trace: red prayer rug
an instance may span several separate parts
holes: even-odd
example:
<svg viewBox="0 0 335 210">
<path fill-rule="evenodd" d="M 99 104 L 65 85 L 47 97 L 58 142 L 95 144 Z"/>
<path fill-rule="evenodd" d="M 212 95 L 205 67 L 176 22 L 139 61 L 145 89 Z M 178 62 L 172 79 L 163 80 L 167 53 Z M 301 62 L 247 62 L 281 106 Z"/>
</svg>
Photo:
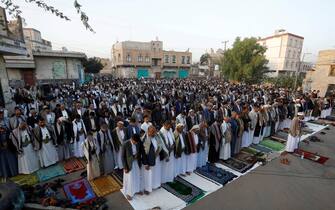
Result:
<svg viewBox="0 0 335 210">
<path fill-rule="evenodd" d="M 310 152 L 300 149 L 296 149 L 293 154 L 300 157 L 303 155 L 304 157 L 305 158 L 318 163 L 323 164 L 330 158 L 327 157 L 323 157 L 325 156 L 318 155 L 314 153 Z"/>
<path fill-rule="evenodd" d="M 72 158 L 67 160 L 64 162 L 64 171 L 67 173 L 73 173 L 73 172 L 85 169 L 85 168 L 84 164 L 78 159 L 76 158 Z"/>
<path fill-rule="evenodd" d="M 76 180 L 64 185 L 63 190 L 64 188 L 65 195 L 66 195 L 68 199 L 70 199 L 72 204 L 78 203 L 82 203 L 87 202 L 94 199 L 96 197 L 89 183 L 86 179 L 78 179 L 80 180 Z"/>
</svg>

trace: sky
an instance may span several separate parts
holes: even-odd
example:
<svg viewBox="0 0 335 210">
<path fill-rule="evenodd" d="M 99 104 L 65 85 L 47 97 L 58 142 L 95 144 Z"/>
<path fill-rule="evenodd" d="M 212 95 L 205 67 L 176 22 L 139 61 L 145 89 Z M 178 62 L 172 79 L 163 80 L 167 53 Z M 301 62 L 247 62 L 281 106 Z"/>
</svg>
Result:
<svg viewBox="0 0 335 210">
<path fill-rule="evenodd" d="M 77 0 L 82 5 L 82 9 L 89 17 L 89 23 L 97 33 L 86 30 L 80 21 L 80 17 L 73 6 L 73 0 L 45 0 L 45 2 L 57 8 L 72 20 L 66 21 L 55 16 L 34 5 L 23 0 L 12 0 L 20 6 L 23 12 L 22 16 L 27 24 L 25 27 L 31 27 L 41 31 L 43 38 L 51 41 L 54 49 L 59 49 L 64 46 L 70 50 L 85 52 L 89 57 L 94 56 L 110 58 L 112 45 L 117 41 L 131 40 L 136 41 L 148 41 L 155 40 L 157 36 L 163 43 L 165 50 L 178 50 L 185 51 L 189 48 L 193 55 L 193 61 L 198 61 L 201 55 L 212 48 L 216 50 L 224 46 L 222 42 L 228 40 L 227 47 L 231 47 L 236 37 L 264 37 L 272 35 L 276 29 L 285 29 L 290 32 L 304 37 L 303 52 L 312 53 L 305 57 L 305 61 L 315 61 L 319 50 L 328 49 L 335 49 L 335 15 L 334 11 L 335 5 L 335 0 L 230 0 L 132 0 Z"/>
</svg>

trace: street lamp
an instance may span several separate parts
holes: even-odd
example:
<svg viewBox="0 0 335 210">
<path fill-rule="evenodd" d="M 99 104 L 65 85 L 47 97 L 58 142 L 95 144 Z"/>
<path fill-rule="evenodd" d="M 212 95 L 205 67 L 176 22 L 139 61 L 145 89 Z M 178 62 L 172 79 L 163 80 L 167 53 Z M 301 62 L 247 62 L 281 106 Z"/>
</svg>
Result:
<svg viewBox="0 0 335 210">
<path fill-rule="evenodd" d="M 299 64 L 295 77 L 294 90 L 296 90 L 297 84 L 298 76 L 300 73 L 301 64 L 303 63 L 305 56 L 305 55 L 310 54 L 312 53 L 304 53 L 301 60 L 300 62 L 299 60 Z"/>
</svg>

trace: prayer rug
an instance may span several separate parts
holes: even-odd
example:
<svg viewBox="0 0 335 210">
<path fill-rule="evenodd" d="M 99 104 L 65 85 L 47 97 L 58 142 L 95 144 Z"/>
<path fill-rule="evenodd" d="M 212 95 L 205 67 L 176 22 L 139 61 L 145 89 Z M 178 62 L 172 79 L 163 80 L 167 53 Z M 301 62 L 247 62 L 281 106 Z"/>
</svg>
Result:
<svg viewBox="0 0 335 210">
<path fill-rule="evenodd" d="M 270 149 L 274 151 L 280 151 L 284 150 L 285 146 L 284 144 L 268 139 L 266 139 L 262 141 L 261 140 L 260 145 L 261 145 Z"/>
<path fill-rule="evenodd" d="M 121 182 L 121 186 L 123 182 L 123 170 L 121 169 L 122 170 L 118 169 L 115 169 L 112 173 L 113 177 L 115 177 L 120 184 Z"/>
<path fill-rule="evenodd" d="M 325 156 L 318 155 L 314 153 L 310 152 L 300 149 L 296 149 L 293 154 L 300 157 L 303 155 L 304 157 L 305 158 L 318 163 L 323 164 L 330 158 L 327 157 L 323 157 Z"/>
<path fill-rule="evenodd" d="M 278 131 L 278 132 L 271 136 L 271 140 L 272 139 L 281 143 L 284 143 L 284 145 L 287 141 L 288 137 L 288 133 L 284 131 Z"/>
<path fill-rule="evenodd" d="M 229 158 L 228 160 L 224 160 L 223 162 L 222 160 L 219 162 L 226 166 L 238 172 L 243 173 L 245 172 L 252 167 L 252 165 L 241 161 L 237 159 L 233 158 Z"/>
<path fill-rule="evenodd" d="M 40 182 L 43 182 L 50 179 L 54 178 L 58 176 L 61 176 L 66 174 L 63 167 L 59 164 L 58 164 L 42 169 L 38 170 L 36 173 L 37 176 Z"/>
<path fill-rule="evenodd" d="M 192 203 L 198 200 L 204 196 L 205 194 L 202 190 L 188 182 L 179 177 L 176 177 L 174 181 L 175 182 L 170 182 L 163 184 L 162 185 L 163 188 L 184 201 L 188 204 Z"/>
<path fill-rule="evenodd" d="M 64 162 L 64 171 L 67 173 L 73 173 L 73 172 L 85 169 L 85 168 L 84 164 L 78 159 L 76 158 L 72 158 L 67 160 Z"/>
<path fill-rule="evenodd" d="M 95 198 L 97 198 L 96 197 L 89 183 L 86 179 L 78 179 L 80 180 L 76 180 L 64 185 L 63 189 L 67 198 L 70 199 L 72 204 L 78 203 L 82 203 L 87 202 Z"/>
<path fill-rule="evenodd" d="M 236 175 L 230 172 L 224 170 L 213 165 L 206 163 L 208 164 L 204 166 L 196 169 L 195 173 L 200 174 L 198 175 L 203 176 L 206 178 L 210 180 L 212 180 L 222 185 L 224 185 L 235 178 L 236 177 L 237 177 Z"/>
<path fill-rule="evenodd" d="M 121 189 L 121 187 L 117 181 L 113 178 L 110 176 L 105 176 L 89 181 L 95 193 L 98 197 L 102 197 L 109 194 L 119 190 Z"/>
<path fill-rule="evenodd" d="M 258 144 L 256 145 L 257 144 L 252 144 L 250 147 L 264 153 L 270 153 L 274 151 L 266 147 L 262 146 Z"/>
<path fill-rule="evenodd" d="M 255 155 L 257 157 L 264 157 L 265 155 L 264 153 L 256 149 L 249 147 L 244 147 L 246 148 L 242 148 L 241 151 L 246 152 L 252 155 Z"/>
<path fill-rule="evenodd" d="M 254 165 L 257 161 L 257 160 L 256 156 L 250 154 L 242 151 L 241 152 L 235 155 L 234 158 L 238 159 L 239 160 L 248 164 Z"/>
<path fill-rule="evenodd" d="M 10 178 L 10 180 L 21 186 L 28 185 L 28 186 L 32 186 L 38 183 L 39 181 L 37 176 L 33 173 L 34 174 L 21 174 Z"/>
</svg>

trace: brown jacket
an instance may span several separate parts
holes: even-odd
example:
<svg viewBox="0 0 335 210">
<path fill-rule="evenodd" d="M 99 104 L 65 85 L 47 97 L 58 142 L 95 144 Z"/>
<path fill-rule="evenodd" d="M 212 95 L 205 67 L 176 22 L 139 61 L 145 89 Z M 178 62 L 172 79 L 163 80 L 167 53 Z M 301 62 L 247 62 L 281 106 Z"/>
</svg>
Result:
<svg viewBox="0 0 335 210">
<path fill-rule="evenodd" d="M 291 136 L 296 137 L 301 135 L 301 128 L 300 121 L 298 117 L 294 117 L 291 123 L 291 124 L 289 132 Z"/>
</svg>

